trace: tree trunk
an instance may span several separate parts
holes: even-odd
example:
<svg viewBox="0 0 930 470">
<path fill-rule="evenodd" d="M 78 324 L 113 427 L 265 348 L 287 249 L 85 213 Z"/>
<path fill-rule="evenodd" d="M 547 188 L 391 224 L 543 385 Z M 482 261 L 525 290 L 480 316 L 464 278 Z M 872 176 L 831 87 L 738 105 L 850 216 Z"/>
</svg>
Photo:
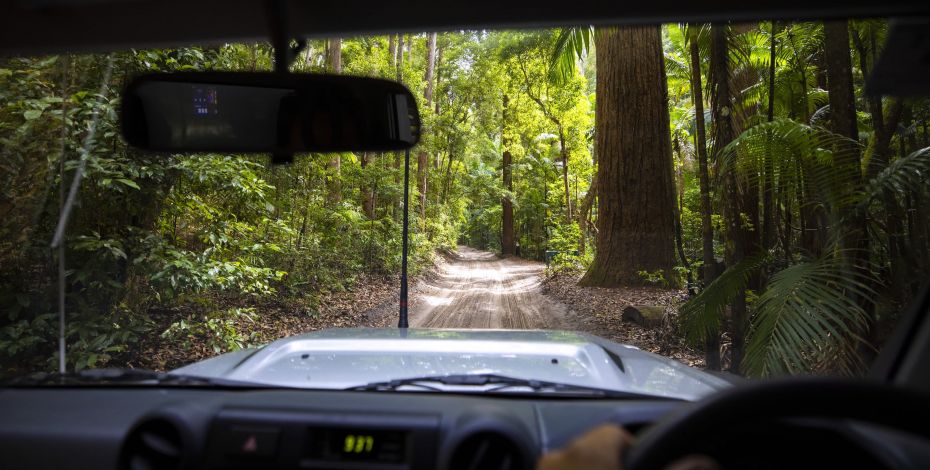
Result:
<svg viewBox="0 0 930 470">
<path fill-rule="evenodd" d="M 704 286 L 708 286 L 716 278 L 716 260 L 714 252 L 714 239 L 712 221 L 712 213 L 713 209 L 711 205 L 706 136 L 706 130 L 701 73 L 701 63 L 699 51 L 698 35 L 692 24 L 689 28 L 689 42 L 691 77 L 691 89 L 695 110 L 695 116 L 697 132 L 695 145 L 698 158 L 702 233 L 703 275 Z M 705 365 L 710 370 L 720 370 L 721 366 L 719 336 L 719 332 L 715 332 L 705 339 Z"/>
<path fill-rule="evenodd" d="M 678 158 L 677 162 L 674 166 L 680 165 L 675 179 L 676 181 L 675 187 L 676 200 L 674 217 L 675 243 L 678 255 L 681 265 L 686 271 L 686 284 L 690 292 L 694 282 L 691 271 L 691 265 L 685 252 L 683 239 L 681 214 L 684 207 L 684 187 L 683 164 L 684 158 L 681 151 L 681 146 L 677 136 L 673 141 L 673 147 Z"/>
<path fill-rule="evenodd" d="M 754 229 L 758 224 L 758 194 L 751 188 L 741 189 L 735 173 L 732 169 L 724 174 L 724 218 L 727 229 L 727 243 L 726 258 L 727 266 L 733 266 L 753 253 L 756 248 Z M 716 161 L 721 162 L 720 152 L 735 138 L 735 129 L 733 121 L 733 95 L 730 85 L 729 44 L 727 26 L 714 25 L 711 30 L 712 39 L 711 58 L 712 109 L 714 120 L 714 153 Z M 740 291 L 731 301 L 729 328 L 731 339 L 729 371 L 739 374 L 745 351 L 745 342 L 748 324 L 748 314 L 745 291 Z M 743 223 L 744 217 L 748 218 L 752 229 Z M 757 283 L 758 276 L 754 275 L 755 281 L 750 280 L 750 287 Z"/>
<path fill-rule="evenodd" d="M 403 81 L 404 42 L 404 36 L 399 34 L 397 37 L 397 49 L 395 58 L 396 72 L 396 79 L 399 83 Z M 397 187 L 403 184 L 401 179 L 402 173 L 402 167 L 404 159 L 404 154 L 398 151 L 394 153 L 394 182 Z M 401 217 L 401 207 L 402 201 L 398 200 L 393 206 L 394 219 L 399 221 Z M 401 194 L 403 193 L 403 189 L 401 189 Z"/>
<path fill-rule="evenodd" d="M 596 35 L 597 73 L 596 141 L 595 150 L 598 160 L 597 186 L 598 192 L 598 229 L 594 262 L 580 282 L 585 285 L 596 286 L 640 285 L 645 282 L 639 272 L 661 272 L 670 280 L 675 261 L 674 228 L 674 190 L 666 78 L 660 28 L 656 26 L 597 29 Z"/>
<path fill-rule="evenodd" d="M 428 38 L 427 55 L 427 66 L 424 79 L 425 81 L 425 86 L 424 97 L 426 101 L 426 108 L 428 109 L 432 107 L 434 88 L 434 77 L 436 62 L 437 44 L 436 46 L 437 34 L 435 32 L 430 34 Z"/>
<path fill-rule="evenodd" d="M 396 35 L 392 34 L 389 37 L 389 43 L 388 48 L 390 60 L 391 67 L 396 67 L 397 61 L 397 54 Z"/>
<path fill-rule="evenodd" d="M 426 218 L 425 209 L 426 211 L 428 177 L 429 167 L 429 156 L 426 152 L 421 150 L 418 154 L 417 165 L 417 175 L 419 198 L 419 203 L 420 219 L 421 225 L 425 224 Z M 425 86 L 424 92 L 425 108 L 432 109 L 433 93 L 433 81 L 436 53 L 436 33 L 431 33 L 428 40 L 427 59 L 427 67 L 424 74 Z"/>
<path fill-rule="evenodd" d="M 334 153 L 328 162 L 327 178 L 328 200 L 331 204 L 340 202 L 342 198 L 341 177 L 341 159 L 339 155 Z M 334 74 L 342 74 L 342 62 L 341 39 L 336 38 L 328 40 L 327 52 L 326 57 L 328 70 Z"/>
<path fill-rule="evenodd" d="M 418 192 L 418 198 L 419 214 L 421 226 L 425 226 L 426 216 L 425 212 L 426 208 L 428 175 L 427 177 L 429 162 L 427 153 L 420 151 L 417 156 L 417 168 L 416 173 Z"/>
<path fill-rule="evenodd" d="M 515 245 L 514 226 L 513 207 L 510 195 L 513 191 L 511 162 L 512 164 L 512 156 L 510 150 L 510 141 L 508 133 L 508 111 L 509 99 L 507 95 L 503 95 L 502 120 L 502 166 L 503 188 L 509 193 L 502 198 L 502 222 L 501 251 L 502 255 L 511 255 L 515 254 Z"/>
<path fill-rule="evenodd" d="M 501 250 L 503 255 L 510 255 L 515 254 L 515 239 L 514 226 L 513 205 L 509 194 L 502 198 L 502 231 Z M 503 153 L 502 164 L 503 181 L 504 187 L 510 194 L 513 191 L 511 166 L 512 158 L 510 150 L 506 149 Z"/>
<path fill-rule="evenodd" d="M 849 43 L 850 38 L 847 20 L 824 22 L 824 53 L 827 72 L 831 131 L 853 140 L 850 142 L 839 142 L 834 149 L 834 164 L 837 171 L 845 176 L 841 179 L 848 185 L 859 186 L 862 180 L 860 155 L 855 143 L 858 139 L 858 132 L 855 109 L 853 77 Z M 842 231 L 844 247 L 856 250 L 852 255 L 851 264 L 866 270 L 869 253 L 868 222 L 865 214 L 861 212 L 850 213 L 847 208 L 846 213 L 838 214 L 849 221 Z M 866 338 L 874 333 L 876 321 L 874 310 L 867 299 L 861 298 L 856 300 L 868 313 Z M 876 130 L 883 129 L 881 103 L 879 99 L 876 110 L 875 100 L 870 100 L 870 108 Z M 866 365 L 874 356 L 872 347 L 863 345 L 858 350 Z M 860 47 L 860 67 L 867 73 L 867 57 Z M 862 46 L 857 33 L 854 38 L 858 46 Z M 882 137 L 877 133 L 875 137 L 880 141 Z M 874 155 L 883 155 L 880 151 Z"/>
<path fill-rule="evenodd" d="M 441 95 L 442 92 L 440 88 L 442 56 L 442 49 L 437 46 L 436 52 L 435 71 L 434 73 L 435 77 L 434 93 Z M 442 160 L 441 153 L 437 151 L 434 160 L 434 170 L 439 171 L 442 167 Z M 438 97 L 434 97 L 434 112 L 436 116 L 440 116 L 440 100 Z M 437 140 L 439 140 L 439 132 L 437 129 Z M 439 194 L 437 190 L 437 203 Z"/>
<path fill-rule="evenodd" d="M 597 230 L 589 220 L 589 215 L 593 206 L 594 200 L 597 193 L 597 182 L 596 177 L 591 183 L 586 194 L 582 200 L 576 212 L 576 217 L 578 222 L 581 235 L 579 243 L 579 251 L 580 255 L 584 255 L 586 251 L 586 237 L 591 233 Z"/>
<path fill-rule="evenodd" d="M 775 227 L 773 185 L 774 173 L 773 169 L 774 161 L 774 155 L 766 155 L 763 164 L 763 181 L 762 238 L 762 248 L 768 251 L 774 244 L 774 225 Z M 774 119 L 775 91 L 776 67 L 776 24 L 774 19 L 771 23 L 770 42 L 770 62 L 768 72 L 768 98 L 767 121 L 771 123 Z"/>
<path fill-rule="evenodd" d="M 568 164 L 568 153 L 564 134 L 564 130 L 559 126 L 559 136 L 560 154 L 562 166 L 562 173 L 564 188 L 566 215 L 566 224 L 571 224 L 573 212 L 571 195 L 568 175 L 569 171 Z"/>
<path fill-rule="evenodd" d="M 442 48 L 439 48 L 437 44 L 436 54 L 435 69 L 435 74 L 436 78 L 435 82 L 435 89 L 438 90 L 440 81 L 440 69 L 442 62 Z M 434 111 L 436 115 L 440 115 L 440 106 L 439 101 L 437 98 L 435 101 L 435 109 Z"/>
<path fill-rule="evenodd" d="M 855 103 L 847 21 L 830 21 L 824 22 L 824 50 L 830 110 L 830 122 L 832 131 L 854 141 L 858 139 L 858 133 L 855 109 Z M 858 164 L 859 157 L 856 151 L 854 155 L 845 153 L 841 156 L 848 162 Z M 854 150 L 855 146 L 849 147 L 850 143 L 846 148 Z"/>
<path fill-rule="evenodd" d="M 398 35 L 398 39 L 396 61 L 397 72 L 396 76 L 398 81 L 402 81 L 403 79 L 404 48 L 404 35 Z"/>
<path fill-rule="evenodd" d="M 329 71 L 335 74 L 342 74 L 342 50 L 341 52 L 342 44 L 341 39 L 337 38 L 328 40 L 327 57 L 327 64 Z"/>
<path fill-rule="evenodd" d="M 374 186 L 368 182 L 368 176 L 365 170 L 375 158 L 375 154 L 371 152 L 366 152 L 362 154 L 361 161 L 361 165 L 363 172 L 363 177 L 365 182 L 362 187 L 362 191 L 363 209 L 368 219 L 375 219 L 375 208 L 376 204 Z"/>
</svg>

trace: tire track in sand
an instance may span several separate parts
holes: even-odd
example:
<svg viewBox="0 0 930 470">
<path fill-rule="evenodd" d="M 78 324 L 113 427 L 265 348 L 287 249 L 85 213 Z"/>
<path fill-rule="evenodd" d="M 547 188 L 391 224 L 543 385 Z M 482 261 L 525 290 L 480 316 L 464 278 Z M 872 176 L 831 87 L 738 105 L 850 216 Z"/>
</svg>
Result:
<svg viewBox="0 0 930 470">
<path fill-rule="evenodd" d="M 541 278 L 544 268 L 544 264 L 511 257 L 501 259 L 490 253 L 461 246 L 456 259 L 447 263 L 437 277 L 420 285 L 416 294 L 417 300 L 410 312 L 410 326 L 422 328 L 484 328 L 507 329 L 557 329 L 563 327 L 564 306 L 548 299 L 541 293 Z"/>
</svg>

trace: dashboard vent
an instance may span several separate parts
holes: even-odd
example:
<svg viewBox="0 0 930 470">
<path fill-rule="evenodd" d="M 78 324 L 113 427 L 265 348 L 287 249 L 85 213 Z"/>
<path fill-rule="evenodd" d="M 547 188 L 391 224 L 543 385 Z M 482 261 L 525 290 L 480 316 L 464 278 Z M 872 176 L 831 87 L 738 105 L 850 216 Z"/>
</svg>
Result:
<svg viewBox="0 0 930 470">
<path fill-rule="evenodd" d="M 492 469 L 499 470 L 524 469 L 526 460 L 519 446 L 511 439 L 499 433 L 493 432 L 481 432 L 465 439 L 454 451 L 450 465 L 451 470 Z"/>
<path fill-rule="evenodd" d="M 174 470 L 182 468 L 183 458 L 183 446 L 180 432 L 175 426 L 167 421 L 157 419 L 142 423 L 131 432 L 126 441 L 122 450 L 120 461 L 120 467 L 125 470 Z"/>
</svg>

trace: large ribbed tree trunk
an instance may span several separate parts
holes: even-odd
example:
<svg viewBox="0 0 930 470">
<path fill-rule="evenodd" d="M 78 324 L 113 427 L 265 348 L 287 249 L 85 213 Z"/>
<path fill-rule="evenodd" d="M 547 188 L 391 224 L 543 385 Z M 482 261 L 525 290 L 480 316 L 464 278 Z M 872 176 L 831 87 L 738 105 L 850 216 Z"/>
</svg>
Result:
<svg viewBox="0 0 930 470">
<path fill-rule="evenodd" d="M 667 106 L 667 87 L 660 28 L 656 26 L 643 27 L 604 28 L 596 30 L 597 85 L 596 134 L 598 212 L 595 260 L 580 283 L 592 286 L 642 285 L 645 279 L 637 273 L 662 271 L 668 280 L 674 279 L 672 268 L 675 264 L 674 220 L 675 208 L 669 117 Z"/>
<path fill-rule="evenodd" d="M 710 194 L 710 180 L 708 166 L 706 131 L 701 71 L 701 64 L 696 26 L 692 25 L 689 28 L 689 43 L 691 78 L 691 88 L 693 103 L 695 107 L 696 133 L 695 147 L 698 158 L 702 235 L 703 273 L 703 280 L 704 286 L 708 286 L 716 277 L 716 260 L 714 252 L 714 239 L 712 221 L 712 208 Z M 708 370 L 720 370 L 721 366 L 719 332 L 712 332 L 710 336 L 705 339 L 705 363 Z"/>
<path fill-rule="evenodd" d="M 507 95 L 503 95 L 502 122 L 502 145 L 503 149 L 502 160 L 502 170 L 503 186 L 508 192 L 512 192 L 513 188 L 512 181 L 512 168 L 511 170 L 512 157 L 509 146 L 510 145 L 507 128 L 508 124 L 508 111 L 509 99 Z M 513 205 L 509 196 L 502 197 L 502 222 L 501 251 L 502 255 L 515 255 L 514 217 L 513 219 Z"/>
<path fill-rule="evenodd" d="M 342 198 L 341 179 L 341 160 L 339 154 L 333 154 L 328 163 L 327 179 L 328 199 L 329 203 L 336 203 L 340 202 Z M 335 38 L 328 41 L 326 57 L 328 70 L 334 74 L 342 74 L 342 62 L 341 39 Z"/>
</svg>

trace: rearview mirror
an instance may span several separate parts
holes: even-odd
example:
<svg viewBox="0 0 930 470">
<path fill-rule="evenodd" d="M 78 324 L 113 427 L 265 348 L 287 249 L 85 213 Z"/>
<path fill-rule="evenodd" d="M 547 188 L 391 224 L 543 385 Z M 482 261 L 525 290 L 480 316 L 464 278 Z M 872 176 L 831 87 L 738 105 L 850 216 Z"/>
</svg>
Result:
<svg viewBox="0 0 930 470">
<path fill-rule="evenodd" d="M 136 78 L 126 89 L 123 96 L 122 127 L 124 137 L 130 145 L 146 150 L 179 153 L 192 152 L 222 152 L 290 154 L 304 152 L 378 151 L 402 150 L 414 146 L 419 140 L 420 121 L 414 97 L 408 89 L 398 83 L 380 79 L 327 75 L 251 73 L 179 73 L 146 75 Z"/>
</svg>

